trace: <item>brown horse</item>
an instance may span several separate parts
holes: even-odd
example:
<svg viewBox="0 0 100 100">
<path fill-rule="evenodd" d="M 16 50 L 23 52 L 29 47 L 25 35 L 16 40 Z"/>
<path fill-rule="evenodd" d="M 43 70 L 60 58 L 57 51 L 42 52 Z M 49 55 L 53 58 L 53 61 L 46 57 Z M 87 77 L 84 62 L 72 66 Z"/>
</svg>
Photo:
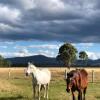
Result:
<svg viewBox="0 0 100 100">
<path fill-rule="evenodd" d="M 87 74 L 86 70 L 82 69 L 75 69 L 77 70 L 73 70 L 68 73 L 67 74 L 67 80 L 66 78 L 67 87 L 66 91 L 69 92 L 70 92 L 71 89 L 73 100 L 75 100 L 75 96 L 74 92 L 77 91 L 78 91 L 78 100 L 81 100 L 85 100 L 85 96 L 88 83 L 88 72 Z M 84 95 L 83 98 L 83 99 L 82 98 L 82 93 Z"/>
</svg>

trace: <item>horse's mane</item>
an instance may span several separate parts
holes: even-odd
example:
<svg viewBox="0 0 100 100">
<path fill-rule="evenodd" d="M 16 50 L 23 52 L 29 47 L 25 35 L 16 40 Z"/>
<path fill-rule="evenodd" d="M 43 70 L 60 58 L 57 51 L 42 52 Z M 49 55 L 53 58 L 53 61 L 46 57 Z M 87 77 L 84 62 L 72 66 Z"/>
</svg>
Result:
<svg viewBox="0 0 100 100">
<path fill-rule="evenodd" d="M 86 70 L 85 69 L 81 69 L 79 70 L 82 75 L 87 76 L 88 76 L 88 74 Z"/>
<path fill-rule="evenodd" d="M 33 70 L 38 70 L 38 69 L 34 64 L 30 63 L 28 64 L 32 66 L 29 68 L 35 69 Z"/>
<path fill-rule="evenodd" d="M 37 67 L 33 64 L 30 65 L 34 68 L 35 68 Z"/>
<path fill-rule="evenodd" d="M 83 76 L 87 77 L 88 75 L 87 71 L 84 69 L 75 69 L 77 70 L 73 70 L 68 73 L 67 76 L 72 77 L 73 77 L 74 74 L 81 74 Z"/>
</svg>

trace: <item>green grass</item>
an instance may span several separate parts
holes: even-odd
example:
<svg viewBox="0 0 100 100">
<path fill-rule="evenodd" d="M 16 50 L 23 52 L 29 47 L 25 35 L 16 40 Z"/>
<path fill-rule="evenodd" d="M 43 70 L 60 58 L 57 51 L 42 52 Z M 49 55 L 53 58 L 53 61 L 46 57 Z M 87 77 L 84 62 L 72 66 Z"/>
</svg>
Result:
<svg viewBox="0 0 100 100">
<path fill-rule="evenodd" d="M 1 87 L 2 87 L 4 88 L 0 88 L 0 100 L 33 100 L 32 97 L 33 97 L 32 92 L 32 84 L 31 77 L 25 77 L 24 74 L 18 74 L 20 73 L 12 75 L 10 79 L 9 79 L 5 76 L 7 75 L 0 77 L 0 80 L 1 84 L 0 82 Z M 60 77 L 54 77 L 54 74 L 53 76 L 50 84 L 49 93 L 49 100 L 73 100 L 71 99 L 72 97 L 71 93 L 68 94 L 65 90 L 66 90 L 66 84 L 64 80 L 63 81 L 63 77 L 61 78 L 62 77 L 58 78 Z M 100 84 L 99 82 L 97 83 L 89 83 L 86 95 L 86 100 L 100 100 Z M 45 99 L 40 99 L 43 100 Z"/>
</svg>

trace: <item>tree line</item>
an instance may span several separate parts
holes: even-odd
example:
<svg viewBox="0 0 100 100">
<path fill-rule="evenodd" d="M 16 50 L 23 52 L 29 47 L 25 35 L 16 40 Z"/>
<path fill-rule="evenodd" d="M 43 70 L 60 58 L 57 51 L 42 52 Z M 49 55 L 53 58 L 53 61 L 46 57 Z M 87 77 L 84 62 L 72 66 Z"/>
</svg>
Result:
<svg viewBox="0 0 100 100">
<path fill-rule="evenodd" d="M 4 57 L 0 55 L 0 67 L 10 67 L 11 66 L 11 62 L 5 59 L 4 58 Z"/>
<path fill-rule="evenodd" d="M 78 56 L 80 60 L 85 64 L 87 64 L 83 62 L 88 60 L 88 56 L 86 52 L 84 51 L 80 51 L 78 55 L 78 53 L 77 49 L 70 43 L 66 43 L 62 45 L 61 46 L 59 49 L 57 57 L 56 56 L 57 61 L 62 62 L 65 67 L 66 65 L 69 69 L 71 65 L 76 59 L 77 61 Z"/>
</svg>

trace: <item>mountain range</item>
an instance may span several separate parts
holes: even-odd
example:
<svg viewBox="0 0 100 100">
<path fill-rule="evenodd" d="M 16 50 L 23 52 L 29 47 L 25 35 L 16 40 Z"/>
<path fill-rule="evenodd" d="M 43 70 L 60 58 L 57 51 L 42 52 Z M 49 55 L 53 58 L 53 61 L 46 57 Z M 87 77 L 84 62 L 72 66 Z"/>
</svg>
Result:
<svg viewBox="0 0 100 100">
<path fill-rule="evenodd" d="M 36 65 L 41 67 L 42 66 L 46 66 L 50 67 L 48 66 L 52 67 L 55 66 L 53 67 L 59 66 L 63 66 L 63 63 L 57 61 L 56 58 L 51 57 L 47 57 L 43 55 L 35 55 L 33 56 L 21 57 L 7 58 L 5 59 L 11 62 L 12 66 L 16 66 L 14 67 L 19 66 L 27 66 L 27 63 L 30 62 L 34 63 Z M 100 59 L 96 60 L 90 60 L 90 59 L 86 61 L 77 60 L 74 62 L 72 66 L 90 66 L 88 67 L 92 66 L 90 67 L 99 66 L 100 66 Z"/>
<path fill-rule="evenodd" d="M 47 57 L 43 55 L 36 55 L 32 56 L 20 57 L 9 58 L 5 59 L 11 62 L 12 66 L 27 66 L 27 63 L 30 62 L 34 63 L 35 65 L 42 66 L 54 66 L 58 65 L 58 61 L 57 63 L 56 58 L 51 57 Z"/>
</svg>

